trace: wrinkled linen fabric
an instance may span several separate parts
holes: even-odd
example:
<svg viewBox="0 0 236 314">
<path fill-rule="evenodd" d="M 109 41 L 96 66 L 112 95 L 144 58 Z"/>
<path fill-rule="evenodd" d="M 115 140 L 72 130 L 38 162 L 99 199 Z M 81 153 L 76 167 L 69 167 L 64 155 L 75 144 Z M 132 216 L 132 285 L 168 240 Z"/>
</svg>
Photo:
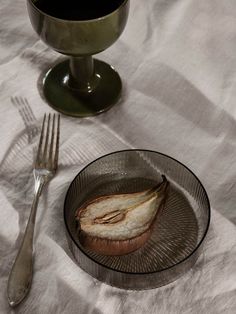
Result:
<svg viewBox="0 0 236 314">
<path fill-rule="evenodd" d="M 120 39 L 111 47 L 97 56 L 116 67 L 123 79 L 123 92 L 121 101 L 106 113 L 95 117 L 80 119 L 63 116 L 61 123 L 60 157 L 58 174 L 44 191 L 39 204 L 35 237 L 35 261 L 32 288 L 25 302 L 15 309 L 10 309 L 7 302 L 6 293 L 8 275 L 17 252 L 29 214 L 33 189 L 32 163 L 38 140 L 38 132 L 44 113 L 53 111 L 40 96 L 41 74 L 62 57 L 40 41 L 30 25 L 25 1 L 1 0 L 0 5 L 0 145 L 0 209 L 1 217 L 0 240 L 1 281 L 0 296 L 0 313 L 25 313 L 29 314 L 60 313 L 101 314 L 137 313 L 161 314 L 194 313 L 236 313 L 236 164 L 236 74 L 236 0 L 131 0 L 130 14 L 126 28 Z M 212 220 L 202 254 L 193 268 L 176 281 L 164 287 L 143 291 L 128 291 L 111 287 L 94 279 L 79 268 L 74 261 L 67 244 L 63 219 L 63 202 L 70 182 L 83 167 L 96 158 L 110 152 L 128 148 L 141 148 L 159 151 L 175 158 L 185 164 L 199 177 L 206 189 L 212 206 Z M 23 108 L 12 101 L 11 96 L 25 97 L 30 105 Z"/>
</svg>

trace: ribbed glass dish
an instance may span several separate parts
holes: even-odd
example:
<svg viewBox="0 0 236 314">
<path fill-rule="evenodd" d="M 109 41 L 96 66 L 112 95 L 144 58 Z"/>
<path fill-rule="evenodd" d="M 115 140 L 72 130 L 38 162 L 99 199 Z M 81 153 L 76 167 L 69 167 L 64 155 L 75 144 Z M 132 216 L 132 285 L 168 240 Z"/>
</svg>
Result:
<svg viewBox="0 0 236 314">
<path fill-rule="evenodd" d="M 88 273 L 99 280 L 116 287 L 135 290 L 155 288 L 170 283 L 189 270 L 194 264 L 200 253 L 201 245 L 208 230 L 210 219 L 210 206 L 207 194 L 203 186 L 196 176 L 185 166 L 176 160 L 166 155 L 154 151 L 142 150 L 125 150 L 112 153 L 99 158 L 88 165 L 75 177 L 68 190 L 64 206 L 64 216 L 70 247 L 80 267 Z M 105 256 L 86 250 L 79 241 L 75 215 L 76 209 L 86 201 L 102 195 L 121 193 L 138 192 L 154 186 L 162 181 L 161 174 L 166 176 L 170 183 L 169 193 L 165 206 L 155 224 L 151 237 L 142 248 L 132 253 L 121 256 Z"/>
</svg>

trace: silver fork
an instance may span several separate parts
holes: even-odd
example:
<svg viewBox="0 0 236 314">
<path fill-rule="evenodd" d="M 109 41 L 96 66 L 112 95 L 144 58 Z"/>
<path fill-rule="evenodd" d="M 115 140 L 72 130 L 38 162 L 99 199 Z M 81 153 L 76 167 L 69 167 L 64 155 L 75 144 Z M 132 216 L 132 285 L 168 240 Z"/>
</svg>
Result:
<svg viewBox="0 0 236 314">
<path fill-rule="evenodd" d="M 51 127 L 51 115 L 49 114 L 46 120 L 46 113 L 44 116 L 37 154 L 33 172 L 35 181 L 34 194 L 31 210 L 22 243 L 16 258 L 9 276 L 7 291 L 8 301 L 11 306 L 15 306 L 21 302 L 29 292 L 32 280 L 33 272 L 33 242 L 35 221 L 38 202 L 43 188 L 53 177 L 56 172 L 58 164 L 59 145 L 60 127 L 60 114 L 57 118 L 54 113 Z"/>
</svg>

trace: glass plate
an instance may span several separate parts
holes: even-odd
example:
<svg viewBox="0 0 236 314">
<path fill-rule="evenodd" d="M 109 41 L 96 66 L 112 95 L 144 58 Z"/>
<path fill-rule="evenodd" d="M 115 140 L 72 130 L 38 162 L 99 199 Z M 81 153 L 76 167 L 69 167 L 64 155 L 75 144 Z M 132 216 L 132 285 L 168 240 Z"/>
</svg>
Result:
<svg viewBox="0 0 236 314">
<path fill-rule="evenodd" d="M 69 245 L 80 267 L 95 278 L 113 286 L 128 289 L 146 289 L 158 287 L 173 281 L 183 274 L 192 267 L 200 253 L 201 245 L 209 227 L 210 217 L 210 205 L 206 191 L 196 176 L 185 166 L 176 160 L 166 155 L 154 151 L 142 150 L 125 150 L 112 153 L 99 158 L 88 165 L 75 177 L 68 190 L 64 206 L 64 215 L 68 236 Z M 86 201 L 102 195 L 142 191 L 153 186 L 162 181 L 161 174 L 166 176 L 170 183 L 169 193 L 164 208 L 155 223 L 151 237 L 143 247 L 132 253 L 121 256 L 106 256 L 97 254 L 84 248 L 79 241 L 77 227 L 75 219 L 75 211 Z"/>
</svg>

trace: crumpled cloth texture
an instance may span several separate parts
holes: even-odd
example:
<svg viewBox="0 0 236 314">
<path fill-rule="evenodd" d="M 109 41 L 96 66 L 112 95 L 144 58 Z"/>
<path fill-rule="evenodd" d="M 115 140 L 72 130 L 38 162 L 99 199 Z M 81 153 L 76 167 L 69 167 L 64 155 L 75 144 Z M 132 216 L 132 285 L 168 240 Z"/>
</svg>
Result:
<svg viewBox="0 0 236 314">
<path fill-rule="evenodd" d="M 53 112 L 40 95 L 41 74 L 62 57 L 46 46 L 37 36 L 30 25 L 25 1 L 1 0 L 0 5 L 0 145 L 0 212 L 1 216 L 0 241 L 1 280 L 0 297 L 0 313 L 11 313 L 42 314 L 49 313 L 112 314 L 134 314 L 222 313 L 227 314 L 236 313 L 236 163 L 236 26 L 236 0 L 131 0 L 129 19 L 123 34 L 114 45 L 96 57 L 113 65 L 119 72 L 123 81 L 123 93 L 120 102 L 106 113 L 95 117 L 80 119 L 63 116 L 61 123 L 60 157 L 58 174 L 43 193 L 39 204 L 35 237 L 35 258 L 32 288 L 26 300 L 17 309 L 11 309 L 7 304 L 6 291 L 8 275 L 20 244 L 29 214 L 33 190 L 32 163 L 37 146 L 39 129 L 45 112 Z M 211 223 L 202 254 L 193 268 L 176 281 L 164 287 L 143 291 L 128 291 L 111 287 L 94 279 L 77 266 L 68 247 L 63 218 L 63 205 L 66 192 L 71 181 L 82 168 L 98 157 L 110 152 L 129 148 L 151 149 L 170 155 L 188 166 L 201 180 L 209 196 L 212 209 Z M 29 105 L 21 106 L 12 101 L 11 96 L 26 97 Z"/>
</svg>

